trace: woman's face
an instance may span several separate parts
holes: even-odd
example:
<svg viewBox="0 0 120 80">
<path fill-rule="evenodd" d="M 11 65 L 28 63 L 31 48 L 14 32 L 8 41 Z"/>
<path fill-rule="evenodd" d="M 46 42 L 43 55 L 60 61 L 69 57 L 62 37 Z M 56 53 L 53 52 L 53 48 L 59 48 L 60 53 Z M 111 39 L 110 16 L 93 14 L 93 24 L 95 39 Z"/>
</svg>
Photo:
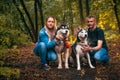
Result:
<svg viewBox="0 0 120 80">
<path fill-rule="evenodd" d="M 50 17 L 49 17 L 46 22 L 46 27 L 49 29 L 53 29 L 55 26 L 55 22 L 54 18 Z"/>
</svg>

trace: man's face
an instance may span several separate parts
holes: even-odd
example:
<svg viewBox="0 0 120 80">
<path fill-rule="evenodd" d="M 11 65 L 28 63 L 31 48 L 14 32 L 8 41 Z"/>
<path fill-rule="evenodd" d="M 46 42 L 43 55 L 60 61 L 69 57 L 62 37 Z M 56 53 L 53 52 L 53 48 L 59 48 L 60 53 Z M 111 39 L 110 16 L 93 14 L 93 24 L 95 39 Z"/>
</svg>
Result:
<svg viewBox="0 0 120 80">
<path fill-rule="evenodd" d="M 53 18 L 52 17 L 48 18 L 48 19 L 46 23 L 47 28 L 52 29 L 56 26 L 54 26 L 55 24 L 55 22 Z"/>
<path fill-rule="evenodd" d="M 94 28 L 95 24 L 96 23 L 94 18 L 87 18 L 87 24 L 89 28 Z"/>
</svg>

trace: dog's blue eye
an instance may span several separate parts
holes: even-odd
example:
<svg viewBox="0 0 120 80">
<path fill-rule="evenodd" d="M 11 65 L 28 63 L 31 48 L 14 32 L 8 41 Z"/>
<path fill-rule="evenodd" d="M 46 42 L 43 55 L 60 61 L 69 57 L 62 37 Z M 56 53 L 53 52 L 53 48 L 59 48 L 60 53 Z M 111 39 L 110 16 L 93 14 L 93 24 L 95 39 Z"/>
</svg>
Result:
<svg viewBox="0 0 120 80">
<path fill-rule="evenodd" d="M 64 26 L 61 27 L 64 29 Z"/>
<path fill-rule="evenodd" d="M 66 29 L 68 29 L 68 27 L 66 26 L 63 27 Z"/>
<path fill-rule="evenodd" d="M 65 26 L 66 29 L 68 29 L 68 26 Z"/>
</svg>

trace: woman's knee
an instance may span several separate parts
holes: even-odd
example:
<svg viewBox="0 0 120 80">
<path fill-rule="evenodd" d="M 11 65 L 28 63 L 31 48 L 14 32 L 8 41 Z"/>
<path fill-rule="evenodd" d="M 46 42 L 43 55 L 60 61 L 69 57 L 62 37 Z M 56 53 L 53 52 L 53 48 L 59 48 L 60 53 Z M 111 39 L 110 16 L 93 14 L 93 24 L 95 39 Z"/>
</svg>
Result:
<svg viewBox="0 0 120 80">
<path fill-rule="evenodd" d="M 33 50 L 36 55 L 37 53 L 37 55 L 42 52 L 46 51 L 46 47 L 45 43 L 41 42 L 39 43 L 35 46 Z"/>
<path fill-rule="evenodd" d="M 57 54 L 54 52 L 48 52 L 48 60 L 53 61 L 57 60 Z"/>
<path fill-rule="evenodd" d="M 37 47 L 41 49 L 46 48 L 46 46 L 44 42 L 40 42 L 40 44 L 39 42 L 37 46 L 39 46 Z"/>
</svg>

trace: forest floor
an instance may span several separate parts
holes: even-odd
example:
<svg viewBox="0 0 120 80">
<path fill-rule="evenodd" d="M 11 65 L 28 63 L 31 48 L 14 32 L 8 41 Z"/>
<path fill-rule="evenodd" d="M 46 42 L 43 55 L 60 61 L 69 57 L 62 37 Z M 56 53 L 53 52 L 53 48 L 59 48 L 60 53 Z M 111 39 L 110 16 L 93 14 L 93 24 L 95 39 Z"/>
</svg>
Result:
<svg viewBox="0 0 120 80">
<path fill-rule="evenodd" d="M 59 70 L 58 68 L 57 70 L 57 61 L 55 62 L 50 62 L 50 64 L 52 68 L 50 71 L 48 71 L 41 69 L 40 64 L 39 58 L 35 55 L 34 56 L 33 49 L 34 45 L 19 46 L 17 49 L 20 51 L 17 55 L 11 54 L 9 56 L 5 61 L 6 62 L 6 66 L 13 68 L 20 69 L 20 78 L 16 80 L 120 80 L 120 44 L 120 40 L 117 41 L 112 41 L 108 42 L 109 53 L 110 57 L 110 64 L 108 66 L 104 66 L 98 63 L 97 64 L 95 69 L 92 69 L 88 66 L 81 66 L 82 70 L 79 71 L 75 68 L 70 67 L 70 69 L 64 69 L 64 68 Z"/>
</svg>

